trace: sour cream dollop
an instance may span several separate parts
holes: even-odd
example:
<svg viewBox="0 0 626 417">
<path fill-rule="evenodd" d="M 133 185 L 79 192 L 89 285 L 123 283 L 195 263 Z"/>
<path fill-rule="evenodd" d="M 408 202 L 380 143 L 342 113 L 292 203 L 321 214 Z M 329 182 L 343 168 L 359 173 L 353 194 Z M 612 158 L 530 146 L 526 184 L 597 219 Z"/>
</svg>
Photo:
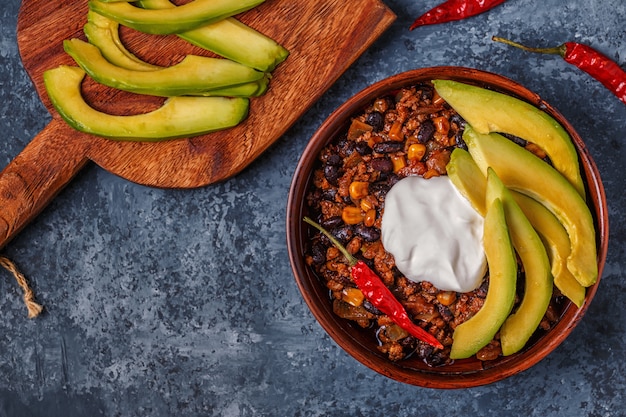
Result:
<svg viewBox="0 0 626 417">
<path fill-rule="evenodd" d="M 458 191 L 446 175 L 427 179 L 417 176 L 409 176 L 396 183 L 387 194 L 382 222 L 382 242 L 385 249 L 393 255 L 398 269 L 409 279 L 415 282 L 428 281 L 440 290 L 466 292 L 476 289 L 480 284 L 486 270 L 487 264 L 482 241 L 484 219 Z"/>
</svg>

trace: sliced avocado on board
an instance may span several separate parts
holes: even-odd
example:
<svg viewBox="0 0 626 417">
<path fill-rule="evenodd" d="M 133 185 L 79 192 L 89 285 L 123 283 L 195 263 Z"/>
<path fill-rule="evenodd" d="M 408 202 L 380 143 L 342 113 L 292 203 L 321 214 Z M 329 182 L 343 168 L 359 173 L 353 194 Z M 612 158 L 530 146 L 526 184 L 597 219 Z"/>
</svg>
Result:
<svg viewBox="0 0 626 417">
<path fill-rule="evenodd" d="M 178 64 L 152 71 L 136 71 L 116 66 L 107 61 L 97 47 L 89 43 L 76 38 L 64 41 L 64 49 L 88 75 L 101 84 L 122 90 L 140 94 L 168 97 L 183 95 L 205 94 L 217 88 L 229 87 L 258 81 L 266 77 L 264 73 L 226 59 L 188 55 Z"/>
<path fill-rule="evenodd" d="M 261 4 L 265 0 L 242 0 L 238 1 L 226 0 L 195 0 L 189 3 L 173 8 L 151 10 L 137 7 L 127 2 L 106 2 L 95 0 L 89 0 L 89 8 L 94 11 L 110 18 L 126 26 L 145 33 L 156 34 L 174 34 L 184 32 L 225 18 L 230 17 L 251 9 Z"/>
<path fill-rule="evenodd" d="M 95 12 L 90 10 L 88 13 L 88 20 L 83 29 L 88 41 L 99 49 L 103 57 L 112 64 L 124 68 L 137 71 L 152 71 L 162 68 L 151 64 L 140 59 L 129 51 L 124 45 L 119 36 L 119 24 L 116 22 Z"/>
<path fill-rule="evenodd" d="M 177 34 L 181 38 L 197 46 L 210 51 L 218 55 L 258 70 L 268 72 L 273 70 L 288 57 L 289 51 L 272 39 L 232 17 L 225 19 Z M 177 7 L 168 0 L 143 0 L 137 3 L 142 7 L 148 9 L 169 9 Z"/>
<path fill-rule="evenodd" d="M 195 136 L 235 126 L 248 115 L 249 100 L 245 98 L 205 97 L 171 97 L 158 109 L 149 113 L 127 116 L 116 116 L 103 113 L 92 108 L 82 98 L 80 85 L 86 73 L 80 68 L 69 66 L 61 66 L 44 72 L 44 81 L 52 103 L 63 119 L 70 125 L 80 131 L 114 139 L 153 141 Z"/>
</svg>

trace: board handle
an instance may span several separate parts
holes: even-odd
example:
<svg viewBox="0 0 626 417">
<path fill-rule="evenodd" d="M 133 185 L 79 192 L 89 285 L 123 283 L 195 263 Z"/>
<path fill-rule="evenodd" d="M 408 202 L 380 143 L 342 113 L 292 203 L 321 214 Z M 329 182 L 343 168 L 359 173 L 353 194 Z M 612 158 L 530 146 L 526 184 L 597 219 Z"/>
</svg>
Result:
<svg viewBox="0 0 626 417">
<path fill-rule="evenodd" d="M 0 248 L 2 248 L 45 208 L 50 201 L 60 192 L 88 161 L 86 154 L 89 141 L 82 140 L 79 133 L 74 130 L 61 120 L 53 119 L 5 168 L 0 174 Z"/>
</svg>

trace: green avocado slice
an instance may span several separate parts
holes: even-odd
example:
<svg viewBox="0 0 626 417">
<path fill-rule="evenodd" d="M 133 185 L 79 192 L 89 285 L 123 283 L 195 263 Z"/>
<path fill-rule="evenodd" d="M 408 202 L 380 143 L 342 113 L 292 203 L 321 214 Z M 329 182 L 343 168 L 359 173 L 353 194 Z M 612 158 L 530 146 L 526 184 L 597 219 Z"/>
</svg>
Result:
<svg viewBox="0 0 626 417">
<path fill-rule="evenodd" d="M 88 22 L 84 27 L 84 31 L 90 43 L 98 48 L 106 60 L 115 66 L 135 71 L 152 71 L 165 69 L 163 67 L 157 66 L 144 61 L 137 57 L 126 48 L 119 37 L 119 24 L 111 19 L 100 15 L 92 11 L 88 11 Z M 270 76 L 267 74 L 259 80 L 239 85 L 219 88 L 198 94 L 202 96 L 256 97 L 262 95 L 266 92 L 269 85 Z"/>
<path fill-rule="evenodd" d="M 448 176 L 455 187 L 470 203 L 477 212 L 484 217 L 486 214 L 486 199 L 485 201 L 487 179 L 473 159 L 469 152 L 460 148 L 455 148 L 452 152 L 446 168 Z"/>
<path fill-rule="evenodd" d="M 584 199 L 585 193 L 584 186 L 580 172 L 577 152 L 569 135 L 557 121 L 545 112 L 519 99 L 494 91 L 450 80 L 435 80 L 433 83 L 437 92 L 478 133 L 485 134 L 494 132 L 511 134 L 532 142 L 546 152 L 555 168 L 572 184 Z"/>
<path fill-rule="evenodd" d="M 483 305 L 477 313 L 469 319 L 456 327 L 453 334 L 453 341 L 450 353 L 450 358 L 459 359 L 471 357 L 491 341 L 512 310 L 515 298 L 517 267 L 516 259 L 506 223 L 503 204 L 501 198 L 495 198 L 492 202 L 488 202 L 484 225 L 484 247 L 489 269 L 489 285 L 487 294 Z"/>
<path fill-rule="evenodd" d="M 153 10 L 145 9 L 132 5 L 127 2 L 104 2 L 96 0 L 89 0 L 89 8 L 126 26 L 145 33 L 156 34 L 174 34 L 184 32 L 243 12 L 253 8 L 264 2 L 264 0 L 242 0 L 238 1 L 226 0 L 195 0 L 189 3 L 173 8 Z"/>
<path fill-rule="evenodd" d="M 560 291 L 578 307 L 581 307 L 584 303 L 586 292 L 585 288 L 579 283 L 567 268 L 567 259 L 570 253 L 570 241 L 566 231 L 562 225 L 554 215 L 539 202 L 521 193 L 512 191 L 511 194 L 542 239 L 547 250 L 551 263 L 551 271 L 553 276 L 554 284 Z"/>
<path fill-rule="evenodd" d="M 259 70 L 267 72 L 273 71 L 277 65 L 283 62 L 289 56 L 289 51 L 277 42 L 236 19 L 231 17 L 219 21 L 177 34 L 181 38 L 197 46 L 215 53 L 223 57 Z M 142 7 L 148 9 L 170 9 L 176 7 L 168 0 L 143 0 L 137 3 Z"/>
<path fill-rule="evenodd" d="M 190 94 L 190 96 L 200 96 L 209 97 L 213 96 L 234 97 L 248 97 L 248 98 L 261 96 L 265 94 L 269 86 L 270 78 L 269 74 L 267 74 L 259 80 L 243 84 L 218 88 L 201 93 L 195 94 Z"/>
<path fill-rule="evenodd" d="M 494 133 L 485 135 L 477 132 L 470 126 L 466 126 L 463 137 L 474 160 L 484 174 L 490 166 L 508 188 L 525 194 L 540 202 L 556 216 L 566 230 L 570 240 L 571 251 L 567 260 L 567 267 L 581 285 L 588 287 L 596 282 L 598 273 L 595 229 L 591 212 L 584 200 L 568 180 L 550 165 L 523 148 L 502 136 Z"/>
<path fill-rule="evenodd" d="M 565 229 L 555 216 L 539 202 L 519 192 L 509 190 L 512 196 L 539 235 L 544 244 L 550 262 L 554 285 L 579 308 L 583 305 L 586 292 L 585 288 L 578 282 L 567 268 L 567 259 L 570 253 L 570 241 Z M 481 215 L 485 215 L 485 200 L 487 179 L 468 152 L 457 147 L 452 153 L 450 160 L 446 168 L 450 179 L 457 189 Z"/>
<path fill-rule="evenodd" d="M 63 65 L 46 71 L 44 75 L 45 86 L 52 103 L 63 119 L 72 127 L 83 132 L 119 140 L 154 141 L 195 136 L 232 127 L 241 122 L 248 114 L 249 100 L 245 98 L 205 97 L 174 97 L 167 99 L 163 106 L 152 112 L 128 116 L 116 116 L 97 111 L 86 103 L 81 94 L 81 83 L 86 73 L 81 68 Z"/>
<path fill-rule="evenodd" d="M 503 355 L 508 356 L 521 350 L 536 330 L 547 310 L 552 295 L 553 283 L 549 259 L 544 244 L 526 216 L 513 198 L 509 191 L 491 168 L 489 168 L 487 183 L 487 201 L 494 199 L 490 195 L 494 194 L 502 200 L 506 221 L 514 248 L 522 263 L 525 275 L 524 286 L 524 293 L 521 303 L 514 312 L 505 321 L 500 330 L 500 338 Z"/>
<path fill-rule="evenodd" d="M 228 87 L 258 81 L 266 77 L 264 73 L 226 59 L 188 55 L 179 64 L 152 71 L 136 71 L 116 66 L 107 61 L 97 47 L 89 43 L 76 38 L 64 41 L 64 47 L 66 51 L 77 63 L 80 67 L 96 81 L 107 86 L 135 93 L 167 97 L 186 95 L 202 95 L 218 88 Z"/>
<path fill-rule="evenodd" d="M 116 22 L 91 10 L 88 13 L 88 20 L 83 29 L 88 41 L 99 49 L 105 59 L 111 63 L 117 66 L 136 71 L 154 71 L 162 68 L 144 61 L 140 59 L 129 51 L 122 42 L 119 36 L 119 24 Z"/>
</svg>

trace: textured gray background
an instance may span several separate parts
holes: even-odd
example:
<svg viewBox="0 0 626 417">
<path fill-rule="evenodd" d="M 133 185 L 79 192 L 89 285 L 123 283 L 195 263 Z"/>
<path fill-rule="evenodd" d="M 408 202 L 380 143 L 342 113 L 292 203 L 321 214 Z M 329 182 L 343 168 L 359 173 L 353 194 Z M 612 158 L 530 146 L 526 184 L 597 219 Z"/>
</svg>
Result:
<svg viewBox="0 0 626 417">
<path fill-rule="evenodd" d="M 511 0 L 489 13 L 464 21 L 407 31 L 414 17 L 438 3 L 433 0 L 386 0 L 399 19 L 278 142 L 240 175 L 217 185 L 188 191 L 151 189 L 122 180 L 91 164 L 3 251 L 29 278 L 47 313 L 36 321 L 27 319 L 20 292 L 10 274 L 0 270 L 0 416 L 427 416 L 449 415 L 624 416 L 626 379 L 624 283 L 626 151 L 626 106 L 588 76 L 558 58 L 526 54 L 489 41 L 496 34 L 546 46 L 572 40 L 588 43 L 626 66 L 626 4 L 622 1 L 578 0 Z M 600 289 L 583 321 L 557 350 L 529 371 L 491 385 L 467 390 L 439 391 L 401 384 L 374 373 L 341 351 L 319 326 L 303 302 L 291 274 L 285 244 L 285 205 L 292 174 L 310 135 L 338 104 L 370 83 L 400 71 L 435 65 L 460 65 L 497 72 L 524 84 L 560 110 L 581 134 L 599 166 L 609 201 L 611 237 L 608 259 Z M 0 6 L 0 166 L 5 166 L 50 120 L 21 65 L 15 37 L 19 0 L 3 0 Z"/>
</svg>

